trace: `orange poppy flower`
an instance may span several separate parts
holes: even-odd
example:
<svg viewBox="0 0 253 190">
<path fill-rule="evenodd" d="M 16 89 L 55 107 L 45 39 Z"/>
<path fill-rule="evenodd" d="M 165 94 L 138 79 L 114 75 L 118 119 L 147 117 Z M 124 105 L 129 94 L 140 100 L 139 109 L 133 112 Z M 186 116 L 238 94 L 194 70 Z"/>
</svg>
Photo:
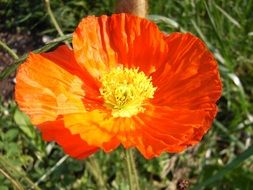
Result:
<svg viewBox="0 0 253 190">
<path fill-rule="evenodd" d="M 49 53 L 34 54 L 30 53 L 28 59 L 19 67 L 16 80 L 15 98 L 21 110 L 28 114 L 33 124 L 39 128 L 45 140 L 50 141 L 55 141 L 62 146 L 65 152 L 75 158 L 83 158 L 100 149 L 110 152 L 122 144 L 125 148 L 135 147 L 147 158 L 158 156 L 163 152 L 175 153 L 184 150 L 189 146 L 198 143 L 210 127 L 217 112 L 216 102 L 221 94 L 221 83 L 216 62 L 212 54 L 206 47 L 203 42 L 191 34 L 173 33 L 169 35 L 162 33 L 155 24 L 145 19 L 126 14 L 115 14 L 111 16 L 89 16 L 81 21 L 73 35 L 73 50 L 69 49 L 64 45 Z"/>
</svg>

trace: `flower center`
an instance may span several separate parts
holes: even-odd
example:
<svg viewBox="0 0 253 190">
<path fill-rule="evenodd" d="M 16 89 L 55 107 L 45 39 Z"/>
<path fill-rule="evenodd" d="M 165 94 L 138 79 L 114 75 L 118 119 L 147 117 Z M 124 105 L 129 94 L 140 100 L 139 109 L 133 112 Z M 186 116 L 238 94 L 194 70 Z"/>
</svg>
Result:
<svg viewBox="0 0 253 190">
<path fill-rule="evenodd" d="M 112 110 L 112 117 L 130 117 L 144 111 L 145 102 L 149 99 L 153 98 L 156 87 L 153 86 L 151 77 L 148 78 L 143 72 L 136 69 L 116 68 L 105 74 L 101 77 L 102 88 L 100 88 L 100 92 L 103 97 L 106 107 Z"/>
</svg>

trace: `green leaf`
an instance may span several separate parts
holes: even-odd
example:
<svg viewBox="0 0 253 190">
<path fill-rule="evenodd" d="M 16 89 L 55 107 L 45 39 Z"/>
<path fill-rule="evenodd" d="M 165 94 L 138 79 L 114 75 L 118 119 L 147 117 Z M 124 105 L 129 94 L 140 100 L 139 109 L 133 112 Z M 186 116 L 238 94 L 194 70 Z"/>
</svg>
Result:
<svg viewBox="0 0 253 190">
<path fill-rule="evenodd" d="M 8 141 L 12 141 L 18 136 L 19 130 L 17 129 L 11 129 L 7 131 L 5 135 L 6 140 Z"/>
<path fill-rule="evenodd" d="M 15 156 L 15 157 L 19 155 L 21 150 L 19 145 L 13 142 L 6 144 L 5 145 L 5 150 L 7 151 L 6 155 L 9 156 Z"/>
<path fill-rule="evenodd" d="M 1 140 L 0 143 L 0 150 L 4 149 L 4 144 Z"/>
<path fill-rule="evenodd" d="M 0 186 L 0 190 L 8 190 L 9 188 L 5 186 L 1 185 Z"/>
<path fill-rule="evenodd" d="M 16 109 L 14 115 L 14 120 L 22 131 L 29 137 L 32 138 L 34 138 L 34 130 L 33 126 L 30 121 L 27 115 L 22 112 L 18 109 Z"/>
</svg>

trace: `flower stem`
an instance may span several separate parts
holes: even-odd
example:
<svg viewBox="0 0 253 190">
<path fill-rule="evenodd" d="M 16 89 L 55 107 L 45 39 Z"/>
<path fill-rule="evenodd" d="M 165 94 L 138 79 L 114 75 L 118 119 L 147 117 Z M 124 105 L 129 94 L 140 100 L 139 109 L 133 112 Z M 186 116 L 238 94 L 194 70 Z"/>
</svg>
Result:
<svg viewBox="0 0 253 190">
<path fill-rule="evenodd" d="M 57 31 L 61 37 L 64 37 L 65 36 L 55 17 L 51 9 L 50 2 L 50 0 L 45 0 L 45 3 L 47 11 L 54 26 Z M 69 43 L 66 41 L 65 44 L 71 49 L 72 49 Z"/>
<path fill-rule="evenodd" d="M 126 160 L 128 175 L 129 180 L 129 184 L 130 190 L 140 190 L 139 180 L 134 158 L 133 151 L 132 149 L 128 149 L 127 151 L 126 149 Z"/>
<path fill-rule="evenodd" d="M 107 186 L 105 180 L 99 167 L 99 165 L 97 159 L 93 156 L 92 156 L 87 159 L 89 160 L 86 160 L 86 164 L 87 168 L 89 171 L 93 176 L 97 184 L 99 190 L 107 190 Z"/>
<path fill-rule="evenodd" d="M 0 39 L 0 48 L 4 50 L 16 60 L 19 58 L 17 54 L 9 47 L 2 41 Z"/>
</svg>

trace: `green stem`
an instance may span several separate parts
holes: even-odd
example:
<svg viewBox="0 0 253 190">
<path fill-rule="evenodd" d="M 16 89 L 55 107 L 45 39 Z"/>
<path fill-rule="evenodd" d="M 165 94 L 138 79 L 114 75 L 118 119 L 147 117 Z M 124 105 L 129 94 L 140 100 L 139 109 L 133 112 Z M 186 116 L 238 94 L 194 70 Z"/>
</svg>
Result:
<svg viewBox="0 0 253 190">
<path fill-rule="evenodd" d="M 101 171 L 97 160 L 94 156 L 90 156 L 86 162 L 87 169 L 89 170 L 89 171 L 93 176 L 95 180 L 99 190 L 107 190 L 107 186 L 104 178 Z"/>
<path fill-rule="evenodd" d="M 32 188 L 32 190 L 40 190 L 40 188 L 31 181 L 23 171 L 21 171 L 15 166 L 10 163 L 9 162 L 7 159 L 2 156 L 0 156 L 0 174 L 1 174 L 11 181 L 11 182 L 15 188 L 15 190 L 24 190 L 22 183 L 26 184 L 26 186 L 31 186 Z"/>
<path fill-rule="evenodd" d="M 19 58 L 15 52 L 2 41 L 0 39 L 0 48 L 4 50 L 16 60 Z"/>
<path fill-rule="evenodd" d="M 131 161 L 129 153 L 129 150 L 126 150 L 126 161 L 128 176 L 130 190 L 134 190 L 135 184 L 134 186 L 133 172 L 131 168 L 132 168 L 131 165 Z"/>
<path fill-rule="evenodd" d="M 136 190 L 140 190 L 139 179 L 137 170 L 134 157 L 134 152 L 132 149 L 131 152 L 130 157 L 133 171 L 134 175 L 134 179 L 136 184 Z"/>
<path fill-rule="evenodd" d="M 66 161 L 69 156 L 67 155 L 64 156 L 51 168 L 43 175 L 39 178 L 34 185 L 37 186 L 43 181 L 47 178 L 59 167 Z M 32 188 L 34 188 L 33 186 Z"/>
<path fill-rule="evenodd" d="M 64 37 L 65 36 L 58 23 L 51 9 L 50 2 L 50 0 L 45 0 L 45 3 L 47 11 L 54 26 L 57 31 L 61 37 Z M 71 46 L 70 45 L 66 40 L 65 44 L 71 49 Z"/>
<path fill-rule="evenodd" d="M 132 149 L 128 149 L 127 151 L 126 149 L 126 161 L 128 174 L 130 190 L 140 190 L 139 180 L 137 171 L 134 158 L 133 151 Z"/>
<path fill-rule="evenodd" d="M 13 187 L 17 190 L 24 190 L 24 189 L 20 183 L 14 179 L 6 172 L 2 169 L 0 167 L 0 173 L 4 176 L 9 180 L 10 180 L 10 181 L 13 185 Z"/>
</svg>

